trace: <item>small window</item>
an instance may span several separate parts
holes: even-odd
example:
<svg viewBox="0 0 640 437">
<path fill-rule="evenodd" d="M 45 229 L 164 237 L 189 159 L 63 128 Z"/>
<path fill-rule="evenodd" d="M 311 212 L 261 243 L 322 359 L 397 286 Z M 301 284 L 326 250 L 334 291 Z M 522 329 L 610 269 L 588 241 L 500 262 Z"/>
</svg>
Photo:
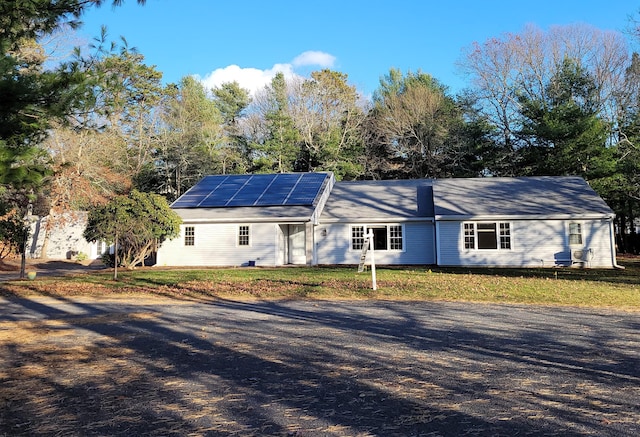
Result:
<svg viewBox="0 0 640 437">
<path fill-rule="evenodd" d="M 97 253 L 98 255 L 102 255 L 107 253 L 109 247 L 106 242 L 101 240 L 97 242 Z"/>
<path fill-rule="evenodd" d="M 352 250 L 362 250 L 364 243 L 365 238 L 364 227 L 362 226 L 354 226 L 351 228 L 351 232 Z"/>
<path fill-rule="evenodd" d="M 475 223 L 464 223 L 464 249 L 475 249 Z"/>
<path fill-rule="evenodd" d="M 250 227 L 247 225 L 241 225 L 238 229 L 238 245 L 241 246 L 249 246 L 250 244 Z"/>
<path fill-rule="evenodd" d="M 193 226 L 192 226 L 185 227 L 184 241 L 184 245 L 187 246 L 194 246 L 195 242 L 195 229 Z"/>
<path fill-rule="evenodd" d="M 570 223 L 569 226 L 569 244 L 572 245 L 582 245 L 582 237 L 581 224 L 577 223 Z"/>
<path fill-rule="evenodd" d="M 390 250 L 403 250 L 403 243 L 402 226 L 398 225 L 394 225 L 389 227 L 389 239 L 390 241 L 389 246 Z"/>
<path fill-rule="evenodd" d="M 510 224 L 508 223 L 501 223 L 499 224 L 500 228 L 500 249 L 507 249 L 507 250 L 511 249 L 511 243 Z"/>
</svg>

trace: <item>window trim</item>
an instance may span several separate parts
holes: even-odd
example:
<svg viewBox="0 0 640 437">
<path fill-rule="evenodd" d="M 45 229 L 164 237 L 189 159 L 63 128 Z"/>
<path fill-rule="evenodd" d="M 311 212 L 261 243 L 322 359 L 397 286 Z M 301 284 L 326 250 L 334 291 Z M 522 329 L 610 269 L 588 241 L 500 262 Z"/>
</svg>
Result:
<svg viewBox="0 0 640 437">
<path fill-rule="evenodd" d="M 584 227 L 582 222 L 572 221 L 568 223 L 567 235 L 568 241 L 569 246 L 573 247 L 578 246 L 582 247 L 584 244 Z M 577 235 L 579 238 L 579 242 L 572 242 L 572 236 Z M 572 232 L 572 226 L 578 226 L 578 232 Z"/>
<path fill-rule="evenodd" d="M 185 226 L 184 229 L 184 246 L 192 247 L 195 246 L 195 226 Z"/>
<path fill-rule="evenodd" d="M 492 221 L 483 220 L 479 221 L 466 221 L 461 223 L 461 246 L 464 251 L 485 251 L 489 252 L 504 251 L 509 251 L 513 250 L 513 226 L 512 222 L 506 221 Z M 486 230 L 478 231 L 478 224 L 489 225 L 494 225 L 494 229 L 491 233 L 495 233 L 495 248 L 479 248 L 479 233 L 482 232 L 490 233 Z"/>
<path fill-rule="evenodd" d="M 512 234 L 512 227 L 510 222 L 497 222 L 497 238 L 498 248 L 501 250 L 512 250 L 513 243 Z M 507 246 L 509 247 L 502 247 Z"/>
<path fill-rule="evenodd" d="M 379 223 L 374 224 L 355 224 L 349 225 L 349 251 L 358 252 L 362 250 L 362 246 L 365 238 L 368 233 L 369 229 L 380 229 L 384 228 L 386 233 L 386 249 L 380 249 L 375 246 L 375 252 L 392 252 L 399 253 L 406 252 L 406 234 L 405 225 L 401 223 Z M 398 237 L 400 239 L 401 249 L 391 249 L 395 242 L 397 246 Z M 393 236 L 392 228 L 399 229 L 400 237 Z M 356 235 L 354 233 L 354 229 L 362 229 L 362 236 Z M 362 242 L 356 243 L 355 239 L 362 240 Z"/>
<path fill-rule="evenodd" d="M 236 229 L 236 247 L 251 247 L 252 238 L 252 232 L 251 225 L 238 225 Z M 241 238 L 246 238 L 246 244 L 241 243 Z M 246 228 L 246 235 L 242 234 L 243 228 Z"/>
<path fill-rule="evenodd" d="M 388 236 L 387 237 L 388 242 L 387 246 L 389 251 L 404 251 L 405 247 L 404 238 L 404 226 L 400 225 L 388 225 L 387 232 Z M 397 245 L 398 240 L 400 244 L 400 248 L 394 248 L 394 241 Z M 394 234 L 393 230 L 398 231 L 399 229 L 399 236 L 395 235 Z"/>
<path fill-rule="evenodd" d="M 362 225 L 352 225 L 349 227 L 349 231 L 350 251 L 361 251 L 364 244 L 366 233 L 366 226 Z"/>
</svg>

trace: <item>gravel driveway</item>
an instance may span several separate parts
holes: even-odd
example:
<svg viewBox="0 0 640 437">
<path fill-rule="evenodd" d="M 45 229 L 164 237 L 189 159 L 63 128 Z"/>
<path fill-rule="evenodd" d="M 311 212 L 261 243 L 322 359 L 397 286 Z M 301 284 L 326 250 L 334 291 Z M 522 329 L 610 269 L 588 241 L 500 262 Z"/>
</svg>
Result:
<svg viewBox="0 0 640 437">
<path fill-rule="evenodd" d="M 640 314 L 610 310 L 448 303 L 385 302 L 381 301 L 196 302 L 154 299 L 130 300 L 33 298 L 0 301 L 0 435 L 318 436 L 446 436 L 479 435 L 640 436 Z"/>
</svg>

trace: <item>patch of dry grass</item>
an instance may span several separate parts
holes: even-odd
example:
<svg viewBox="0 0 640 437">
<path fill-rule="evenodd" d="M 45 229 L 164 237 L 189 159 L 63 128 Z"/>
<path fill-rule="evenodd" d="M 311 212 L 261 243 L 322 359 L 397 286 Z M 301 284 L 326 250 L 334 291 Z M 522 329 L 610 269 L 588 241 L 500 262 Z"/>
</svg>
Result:
<svg viewBox="0 0 640 437">
<path fill-rule="evenodd" d="M 120 280 L 114 282 L 109 273 L 90 273 L 59 278 L 45 278 L 32 281 L 14 281 L 0 284 L 0 293 L 7 295 L 95 296 L 112 297 L 138 295 L 202 300 L 219 298 L 278 299 L 310 298 L 315 299 L 368 299 L 464 301 L 617 307 L 635 309 L 640 308 L 640 257 L 622 260 L 627 269 L 621 270 L 587 269 L 452 269 L 421 267 L 377 268 L 377 291 L 373 290 L 369 272 L 358 274 L 353 267 L 254 268 L 240 269 L 196 269 L 188 270 L 152 268 L 120 272 Z"/>
</svg>

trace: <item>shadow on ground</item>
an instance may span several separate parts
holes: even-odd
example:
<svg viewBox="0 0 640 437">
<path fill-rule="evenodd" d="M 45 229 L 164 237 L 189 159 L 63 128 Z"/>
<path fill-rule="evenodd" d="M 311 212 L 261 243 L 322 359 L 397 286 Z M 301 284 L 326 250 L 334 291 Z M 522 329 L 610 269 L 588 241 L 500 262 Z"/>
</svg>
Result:
<svg viewBox="0 0 640 437">
<path fill-rule="evenodd" d="M 630 436 L 640 433 L 640 341 L 636 336 L 639 326 L 636 314 L 601 311 L 590 313 L 578 310 L 466 304 L 369 302 L 247 302 L 221 301 L 210 304 L 155 300 L 133 302 L 80 299 L 45 298 L 3 300 L 0 312 L 0 435 L 153 435 L 332 436 L 577 435 Z"/>
</svg>

